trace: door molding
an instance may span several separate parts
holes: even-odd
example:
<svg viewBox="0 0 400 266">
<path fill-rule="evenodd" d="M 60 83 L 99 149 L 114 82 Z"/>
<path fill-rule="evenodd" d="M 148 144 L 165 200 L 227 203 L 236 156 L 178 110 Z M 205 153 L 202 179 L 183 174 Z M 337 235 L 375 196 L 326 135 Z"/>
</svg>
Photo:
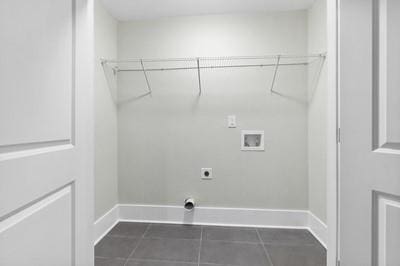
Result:
<svg viewBox="0 0 400 266">
<path fill-rule="evenodd" d="M 400 197 L 393 195 L 377 191 L 373 191 L 373 198 L 372 221 L 373 239 L 372 256 L 372 260 L 375 266 L 384 266 L 388 265 L 387 262 L 386 244 L 388 236 L 388 208 L 394 208 L 400 210 Z"/>
<path fill-rule="evenodd" d="M 70 13 L 68 17 L 71 21 L 69 26 L 65 26 L 61 24 L 62 18 L 60 18 L 59 24 L 60 31 L 59 35 L 63 35 L 70 40 L 60 45 L 49 45 L 33 51 L 26 47 L 20 48 L 17 54 L 9 53 L 6 61 L 10 60 L 14 63 L 9 65 L 9 73 L 18 73 L 22 76 L 34 73 L 38 78 L 27 77 L 31 80 L 31 86 L 41 86 L 42 80 L 48 78 L 50 83 L 45 86 L 57 86 L 61 82 L 61 91 L 63 98 L 69 103 L 63 104 L 58 102 L 46 101 L 40 106 L 35 106 L 37 114 L 32 116 L 32 124 L 25 120 L 22 122 L 17 122 L 20 118 L 25 117 L 31 113 L 34 108 L 25 102 L 20 101 L 21 98 L 28 97 L 33 97 L 33 95 L 25 92 L 18 91 L 19 93 L 12 96 L 9 102 L 15 101 L 21 105 L 28 105 L 28 108 L 22 113 L 26 116 L 16 115 L 16 110 L 24 109 L 17 104 L 13 105 L 7 105 L 9 113 L 13 120 L 6 116 L 1 116 L 7 120 L 3 128 L 3 137 L 0 141 L 0 161 L 22 157 L 27 153 L 31 156 L 36 155 L 35 151 L 39 153 L 57 151 L 59 146 L 64 151 L 66 144 L 74 145 L 75 141 L 75 96 L 76 78 L 75 80 L 76 64 L 76 0 L 68 0 L 64 6 L 64 10 L 68 5 Z M 39 20 L 36 26 L 33 24 L 24 26 L 25 34 L 29 37 L 19 35 L 15 33 L 8 33 L 9 38 L 16 38 L 16 43 L 32 39 L 33 32 L 38 31 L 37 38 L 30 44 L 38 46 L 38 43 L 43 42 L 47 43 L 56 42 L 55 37 L 44 37 L 40 30 L 40 26 L 45 27 L 47 31 L 53 32 L 55 28 L 49 27 L 47 28 L 45 19 L 39 17 L 31 13 L 31 19 L 35 19 Z M 63 70 L 66 74 L 61 76 L 56 76 L 59 80 L 49 78 L 54 72 L 50 71 L 54 68 L 54 63 L 48 60 L 39 59 L 46 57 L 49 49 L 60 50 L 54 61 L 63 61 Z M 36 67 L 32 68 L 15 64 L 23 60 L 36 62 Z M 15 13 L 16 21 L 19 17 L 28 16 L 29 12 L 25 11 Z M 57 110 L 52 115 L 45 114 L 50 112 L 43 112 L 44 108 Z M 54 123 L 52 126 L 61 128 L 54 131 L 49 131 L 47 127 Z M 43 71 L 35 71 L 35 68 L 50 70 L 45 72 Z M 19 82 L 15 87 L 22 87 Z M 53 116 L 60 115 L 60 120 Z M 45 93 L 54 93 L 49 90 Z M 10 81 L 6 78 L 6 84 Z"/>
<path fill-rule="evenodd" d="M 388 54 L 388 28 L 387 24 L 388 16 L 388 0 L 373 0 L 373 70 L 373 119 L 372 123 L 373 127 L 373 148 L 375 152 L 395 154 L 400 154 L 400 145 L 399 136 L 395 136 L 396 132 L 389 126 L 395 123 L 394 118 L 391 112 L 395 112 L 391 106 L 389 99 L 388 68 L 389 59 Z"/>
<path fill-rule="evenodd" d="M 328 68 L 328 96 L 327 125 L 328 129 L 327 144 L 327 221 L 328 229 L 327 252 L 327 266 L 336 266 L 340 258 L 339 250 L 339 166 L 340 144 L 338 143 L 339 137 L 338 133 L 340 125 L 339 117 L 340 113 L 340 106 L 339 97 L 340 93 L 339 82 L 339 59 L 338 55 L 339 43 L 339 16 L 340 0 L 327 0 L 327 32 L 328 58 L 327 62 Z"/>
</svg>

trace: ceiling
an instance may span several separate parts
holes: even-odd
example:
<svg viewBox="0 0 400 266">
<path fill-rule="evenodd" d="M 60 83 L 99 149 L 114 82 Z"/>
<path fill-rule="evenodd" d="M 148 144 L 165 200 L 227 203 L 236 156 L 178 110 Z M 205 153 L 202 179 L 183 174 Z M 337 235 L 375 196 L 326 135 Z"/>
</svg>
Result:
<svg viewBox="0 0 400 266">
<path fill-rule="evenodd" d="M 273 11 L 281 11 L 305 9 L 309 8 L 315 0 L 102 0 L 104 4 L 109 11 L 116 19 L 124 21 L 129 20 L 151 19 L 176 16 L 187 16 L 211 14 L 222 14 L 249 13 Z"/>
</svg>

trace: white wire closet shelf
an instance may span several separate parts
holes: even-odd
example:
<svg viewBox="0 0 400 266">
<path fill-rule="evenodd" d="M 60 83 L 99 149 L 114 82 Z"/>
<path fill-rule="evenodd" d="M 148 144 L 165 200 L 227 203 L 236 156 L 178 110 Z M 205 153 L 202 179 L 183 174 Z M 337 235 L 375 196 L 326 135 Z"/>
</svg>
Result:
<svg viewBox="0 0 400 266">
<path fill-rule="evenodd" d="M 326 58 L 326 53 L 318 53 L 320 54 L 296 55 L 277 55 L 255 56 L 235 56 L 213 57 L 174 58 L 156 59 L 142 59 L 120 60 L 112 60 L 102 59 L 101 62 L 110 88 L 114 86 L 117 87 L 117 77 L 119 73 L 127 73 L 131 72 L 142 73 L 145 80 L 148 92 L 151 95 L 153 91 L 149 73 L 153 72 L 168 71 L 195 71 L 197 78 L 197 86 L 198 94 L 202 95 L 202 72 L 206 70 L 250 68 L 270 68 L 272 72 L 272 80 L 267 85 L 267 91 L 271 93 L 278 93 L 274 88 L 280 68 L 295 66 L 307 66 L 311 64 L 316 64 L 313 83 L 317 83 L 324 63 Z"/>
</svg>

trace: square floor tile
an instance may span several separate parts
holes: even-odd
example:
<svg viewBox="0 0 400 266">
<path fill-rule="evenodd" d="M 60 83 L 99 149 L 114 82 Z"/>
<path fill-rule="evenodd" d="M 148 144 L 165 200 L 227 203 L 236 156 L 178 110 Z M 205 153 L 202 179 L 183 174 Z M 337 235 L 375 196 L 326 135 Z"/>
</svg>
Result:
<svg viewBox="0 0 400 266">
<path fill-rule="evenodd" d="M 136 249 L 131 258 L 134 259 L 144 259 L 161 260 L 183 262 L 198 262 L 198 257 L 200 242 L 200 240 L 174 239 L 142 239 L 139 245 Z"/>
<path fill-rule="evenodd" d="M 126 260 L 124 259 L 118 259 L 100 258 L 95 258 L 95 266 L 124 266 Z"/>
<path fill-rule="evenodd" d="M 146 230 L 149 225 L 150 224 L 144 223 L 138 223 L 124 222 L 120 222 L 112 228 L 112 230 L 106 235 L 110 236 L 131 237 L 142 237 Z"/>
<path fill-rule="evenodd" d="M 95 247 L 95 257 L 114 258 L 128 258 L 138 243 L 138 239 L 132 238 L 110 237 L 105 236 Z"/>
<path fill-rule="evenodd" d="M 257 232 L 255 229 L 240 228 L 232 227 L 204 227 L 203 230 L 203 240 L 213 240 L 232 241 L 251 242 L 255 243 L 259 243 L 260 241 L 258 237 Z"/>
<path fill-rule="evenodd" d="M 308 245 L 304 246 L 285 246 L 269 245 L 265 245 L 274 266 L 326 266 L 326 251 L 323 247 L 319 246 Z"/>
<path fill-rule="evenodd" d="M 210 263 L 226 265 L 249 266 L 272 266 L 269 262 L 264 250 L 263 246 L 260 244 L 255 244 L 243 243 L 219 241 L 203 241 L 202 243 L 200 261 L 202 263 Z"/>
<path fill-rule="evenodd" d="M 151 224 L 145 235 L 145 238 L 162 238 L 185 239 L 200 239 L 201 235 L 201 226 L 187 225 L 162 224 Z"/>
<path fill-rule="evenodd" d="M 128 260 L 126 266 L 198 266 L 198 264 L 196 263 L 176 262 L 161 261 L 145 260 Z"/>
<path fill-rule="evenodd" d="M 326 251 L 318 241 L 308 230 L 292 229 L 274 229 L 264 228 L 260 229 L 233 227 L 204 226 L 202 231 L 201 226 L 164 224 L 131 223 L 123 222 L 116 225 L 95 247 L 95 266 L 197 266 L 200 244 L 201 248 L 200 266 L 271 266 L 271 260 L 274 266 L 326 266 Z M 266 248 L 270 258 L 264 253 Z M 259 234 L 264 245 L 260 243 Z"/>
<path fill-rule="evenodd" d="M 321 245 L 308 230 L 296 229 L 281 229 L 265 228 L 263 229 L 259 229 L 260 236 L 263 242 L 267 244 L 282 245 Z"/>
</svg>

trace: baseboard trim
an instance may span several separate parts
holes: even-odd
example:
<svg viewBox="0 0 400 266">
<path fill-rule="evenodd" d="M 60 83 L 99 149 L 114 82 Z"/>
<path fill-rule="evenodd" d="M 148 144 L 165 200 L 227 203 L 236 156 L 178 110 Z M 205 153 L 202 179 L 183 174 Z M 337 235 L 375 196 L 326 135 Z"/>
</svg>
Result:
<svg viewBox="0 0 400 266">
<path fill-rule="evenodd" d="M 101 217 L 95 221 L 94 226 L 94 246 L 119 222 L 119 208 L 118 204 L 117 204 Z"/>
<path fill-rule="evenodd" d="M 308 224 L 309 230 L 319 241 L 326 249 L 327 247 L 327 245 L 326 245 L 328 238 L 328 229 L 327 225 L 323 222 L 315 215 L 311 212 L 309 212 L 309 219 Z"/>
<path fill-rule="evenodd" d="M 188 224 L 226 226 L 256 227 L 277 228 L 287 228 L 308 229 L 326 248 L 327 227 L 313 214 L 307 210 L 257 209 L 233 208 L 198 207 L 192 212 L 187 212 L 180 206 L 148 205 L 118 204 L 95 222 L 95 243 L 97 243 L 114 225 L 120 221 L 163 223 Z"/>
<path fill-rule="evenodd" d="M 307 211 L 286 210 L 252 209 L 230 208 L 197 207 L 194 211 L 190 212 L 186 211 L 180 206 L 141 205 L 119 204 L 120 220 L 133 221 L 146 221 L 155 222 L 176 223 L 214 225 L 247 226 L 270 227 L 305 227 L 307 224 L 308 215 Z"/>
</svg>

